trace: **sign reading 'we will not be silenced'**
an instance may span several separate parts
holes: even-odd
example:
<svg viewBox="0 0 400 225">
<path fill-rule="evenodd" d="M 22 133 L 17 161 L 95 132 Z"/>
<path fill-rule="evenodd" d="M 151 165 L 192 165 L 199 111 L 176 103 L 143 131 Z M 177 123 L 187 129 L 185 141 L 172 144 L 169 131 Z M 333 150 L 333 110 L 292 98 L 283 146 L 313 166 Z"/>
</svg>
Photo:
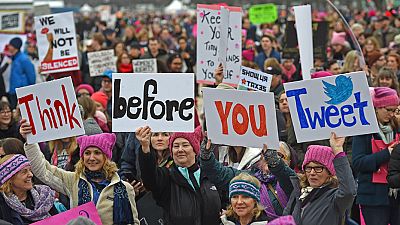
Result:
<svg viewBox="0 0 400 225">
<path fill-rule="evenodd" d="M 284 84 L 296 136 L 298 143 L 317 140 L 329 139 L 331 132 L 335 132 L 339 136 L 351 136 L 378 132 L 378 126 L 374 108 L 372 102 L 366 77 L 365 72 L 350 73 L 310 80 L 286 83 Z"/>
<path fill-rule="evenodd" d="M 164 131 L 167 132 L 194 132 L 194 74 L 190 73 L 164 73 L 156 74 L 146 73 L 142 74 L 136 73 L 129 74 L 115 73 L 113 76 L 113 92 L 112 103 L 113 107 L 112 120 L 112 132 L 131 132 L 139 127 L 146 126 L 150 126 L 154 132 Z"/>
</svg>

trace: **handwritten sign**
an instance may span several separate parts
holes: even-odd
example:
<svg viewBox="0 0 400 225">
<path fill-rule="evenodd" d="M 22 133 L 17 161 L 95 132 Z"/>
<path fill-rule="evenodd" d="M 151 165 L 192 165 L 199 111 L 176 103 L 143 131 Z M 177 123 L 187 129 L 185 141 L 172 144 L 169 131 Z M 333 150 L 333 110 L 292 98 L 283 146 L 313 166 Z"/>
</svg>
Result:
<svg viewBox="0 0 400 225">
<path fill-rule="evenodd" d="M 72 220 L 77 218 L 80 216 L 88 218 L 97 225 L 102 225 L 102 223 L 97 211 L 97 210 L 93 202 L 89 202 L 89 203 L 84 204 L 71 209 L 65 212 L 55 215 L 51 217 L 32 224 L 30 225 L 37 225 L 62 224 L 66 224 Z"/>
<path fill-rule="evenodd" d="M 254 5 L 250 7 L 249 12 L 249 17 L 250 21 L 254 24 L 273 23 L 278 19 L 278 12 L 277 8 L 275 4 L 269 3 L 271 4 L 264 4 Z"/>
<path fill-rule="evenodd" d="M 114 55 L 114 50 L 110 49 L 112 50 L 108 50 L 93 52 L 89 52 L 88 54 L 88 58 L 89 66 L 90 76 L 98 76 L 103 75 L 104 71 L 108 70 L 117 71 L 116 64 L 116 58 Z"/>
<path fill-rule="evenodd" d="M 39 54 L 40 66 L 42 74 L 79 70 L 78 55 L 76 35 L 74 21 L 72 12 L 68 12 L 62 13 L 35 17 L 35 26 L 38 44 L 37 42 Z"/>
<path fill-rule="evenodd" d="M 246 67 L 242 66 L 241 68 L 241 72 L 240 79 L 238 86 L 241 87 L 248 88 L 252 90 L 265 92 L 269 92 L 271 84 L 272 78 L 273 76 L 269 74 L 256 70 Z"/>
<path fill-rule="evenodd" d="M 240 76 L 241 54 L 241 30 L 242 12 L 240 7 L 228 7 L 216 5 L 211 5 L 197 4 L 197 19 L 198 23 L 197 40 L 197 83 L 213 83 L 215 82 L 213 73 L 216 67 L 221 63 L 224 65 L 224 83 L 228 83 L 233 85 L 237 85 Z"/>
<path fill-rule="evenodd" d="M 157 73 L 157 61 L 154 57 L 153 59 L 144 59 L 132 60 L 133 67 L 134 71 L 134 73 Z"/>
<path fill-rule="evenodd" d="M 149 125 L 153 131 L 190 132 L 194 132 L 194 74 L 187 73 L 137 74 L 127 74 L 117 73 L 113 75 L 113 93 L 112 102 L 113 106 L 112 121 L 112 132 L 130 132 L 139 127 Z"/>
<path fill-rule="evenodd" d="M 16 11 L 0 10 L 0 32 L 9 33 L 24 33 L 25 31 L 25 12 L 23 11 Z"/>
<path fill-rule="evenodd" d="M 208 136 L 214 143 L 235 146 L 241 146 L 262 148 L 265 143 L 271 148 L 275 149 L 279 149 L 279 143 L 274 98 L 273 93 L 252 92 L 235 90 L 227 90 L 208 88 L 203 88 L 204 100 L 204 106 L 208 131 Z"/>
<path fill-rule="evenodd" d="M 32 133 L 27 136 L 27 140 L 28 144 L 64 138 L 73 136 L 82 135 L 85 133 L 84 129 L 71 78 L 69 77 L 16 89 L 21 112 L 23 118 L 26 118 L 32 127 Z"/>
<path fill-rule="evenodd" d="M 378 132 L 378 127 L 374 109 L 369 91 L 365 72 L 355 72 L 340 75 L 304 81 L 285 83 L 283 88 L 285 88 L 297 141 L 298 143 L 317 140 L 329 139 L 332 131 L 336 132 L 338 136 L 352 136 Z"/>
</svg>

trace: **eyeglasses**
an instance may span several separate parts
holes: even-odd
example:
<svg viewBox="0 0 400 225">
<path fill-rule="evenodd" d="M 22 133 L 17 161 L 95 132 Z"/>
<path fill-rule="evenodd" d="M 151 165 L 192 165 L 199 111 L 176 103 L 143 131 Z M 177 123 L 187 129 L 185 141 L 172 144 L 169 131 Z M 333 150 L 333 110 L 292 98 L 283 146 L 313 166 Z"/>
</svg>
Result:
<svg viewBox="0 0 400 225">
<path fill-rule="evenodd" d="M 84 97 L 85 96 L 89 97 L 92 96 L 88 93 L 78 93 L 75 95 L 79 98 L 80 97 Z"/>
<path fill-rule="evenodd" d="M 385 107 L 382 107 L 389 113 L 393 113 L 397 114 L 399 109 L 395 108 L 396 109 L 389 109 Z"/>
<path fill-rule="evenodd" d="M 326 167 L 320 166 L 316 166 L 314 167 L 310 166 L 306 166 L 305 168 L 305 172 L 307 173 L 311 173 L 312 169 L 313 170 L 317 173 L 321 173 L 324 169 Z"/>
<path fill-rule="evenodd" d="M 9 110 L 2 110 L 1 112 L 0 110 L 0 114 L 3 115 L 11 113 L 11 111 Z"/>
</svg>

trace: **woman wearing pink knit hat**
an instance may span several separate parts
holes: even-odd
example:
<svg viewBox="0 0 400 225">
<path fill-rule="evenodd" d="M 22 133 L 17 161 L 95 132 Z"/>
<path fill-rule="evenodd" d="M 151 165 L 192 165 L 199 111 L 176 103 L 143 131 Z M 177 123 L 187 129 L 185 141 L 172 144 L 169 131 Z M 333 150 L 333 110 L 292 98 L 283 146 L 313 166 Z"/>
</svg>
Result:
<svg viewBox="0 0 400 225">
<path fill-rule="evenodd" d="M 392 224 L 400 224 L 395 219 L 398 214 L 398 209 L 399 205 L 396 201 L 396 195 L 394 191 L 390 191 L 387 183 L 388 167 L 387 163 L 389 162 L 392 151 L 400 141 L 399 126 L 395 117 L 395 113 L 400 102 L 397 92 L 389 87 L 376 87 L 370 92 L 375 110 L 377 121 L 379 125 L 379 133 L 362 135 L 353 137 L 352 157 L 353 167 L 356 173 L 358 184 L 356 203 L 360 205 L 362 214 L 366 224 L 383 225 Z"/>
<path fill-rule="evenodd" d="M 299 175 L 299 177 L 291 177 L 294 189 L 284 213 L 286 215 L 292 215 L 297 224 L 312 225 L 326 224 L 335 225 L 343 224 L 345 220 L 345 211 L 351 207 L 356 194 L 356 187 L 349 162 L 343 150 L 344 137 L 337 137 L 335 133 L 332 133 L 330 140 L 331 147 L 316 145 L 310 145 L 307 150 L 302 166 L 304 173 Z"/>
<path fill-rule="evenodd" d="M 202 131 L 200 126 L 196 128 L 194 132 L 190 133 L 177 132 L 172 134 L 169 139 L 169 145 L 174 164 L 169 168 L 157 166 L 157 160 L 154 151 L 150 151 L 150 140 L 151 130 L 149 126 L 136 129 L 136 136 L 141 145 L 139 152 L 139 162 L 142 175 L 142 179 L 145 187 L 152 192 L 154 198 L 159 206 L 163 207 L 165 224 L 182 225 L 219 225 L 219 215 L 221 208 L 221 201 L 217 189 L 202 172 L 197 162 L 196 158 L 200 152 L 200 144 L 202 137 Z"/>
<path fill-rule="evenodd" d="M 115 134 L 105 133 L 88 136 L 84 135 L 77 138 L 77 142 L 80 149 L 80 159 L 75 166 L 75 172 L 69 172 L 52 165 L 46 160 L 41 152 L 38 144 L 25 144 L 24 148 L 27 157 L 31 163 L 34 174 L 43 182 L 55 190 L 69 197 L 70 201 L 70 208 L 72 208 L 92 201 L 96 206 L 103 224 L 139 224 L 135 201 L 135 194 L 133 188 L 129 183 L 122 181 L 117 173 L 118 169 L 115 163 L 111 161 L 113 148 L 115 144 L 116 138 Z M 20 132 L 23 137 L 31 133 L 31 127 L 25 118 L 21 122 Z"/>
</svg>

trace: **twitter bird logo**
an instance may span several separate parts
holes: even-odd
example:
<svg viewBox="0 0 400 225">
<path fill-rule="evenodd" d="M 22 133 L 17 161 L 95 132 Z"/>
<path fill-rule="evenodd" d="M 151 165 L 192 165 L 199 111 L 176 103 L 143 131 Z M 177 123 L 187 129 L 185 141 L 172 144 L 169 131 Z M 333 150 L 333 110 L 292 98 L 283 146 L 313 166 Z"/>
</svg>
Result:
<svg viewBox="0 0 400 225">
<path fill-rule="evenodd" d="M 352 77 L 347 77 L 343 75 L 339 75 L 335 80 L 335 85 L 329 83 L 324 81 L 322 81 L 324 85 L 325 94 L 332 99 L 328 100 L 330 101 L 324 101 L 327 103 L 333 105 L 337 105 L 347 100 L 351 95 L 353 91 L 353 84 L 351 78 Z"/>
</svg>

